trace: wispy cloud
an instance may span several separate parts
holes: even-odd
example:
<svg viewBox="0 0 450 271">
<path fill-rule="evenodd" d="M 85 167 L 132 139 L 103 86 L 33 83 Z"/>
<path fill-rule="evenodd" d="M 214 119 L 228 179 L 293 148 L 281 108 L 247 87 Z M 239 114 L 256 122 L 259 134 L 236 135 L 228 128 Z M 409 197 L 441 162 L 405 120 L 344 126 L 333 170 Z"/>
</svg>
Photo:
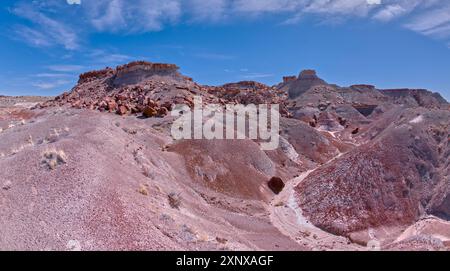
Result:
<svg viewBox="0 0 450 271">
<path fill-rule="evenodd" d="M 410 30 L 422 34 L 447 40 L 450 35 L 450 2 L 446 0 L 208 0 L 137 0 L 133 1 L 119 0 L 67 0 L 62 3 L 56 0 L 48 1 L 39 0 L 29 1 L 21 0 L 12 10 L 14 14 L 27 20 L 30 24 L 19 25 L 14 27 L 15 38 L 20 39 L 33 46 L 44 47 L 59 45 L 69 50 L 79 49 L 82 43 L 80 38 L 93 32 L 107 32 L 127 35 L 161 30 L 168 26 L 184 22 L 206 23 L 232 20 L 238 18 L 259 18 L 267 14 L 282 14 L 284 24 L 293 24 L 300 23 L 305 16 L 313 16 L 322 21 L 344 21 L 350 18 L 356 18 L 372 20 L 382 23 L 390 23 L 400 25 Z M 225 59 L 210 54 L 210 59 Z M 111 55 L 111 60 L 121 57 Z"/>
<path fill-rule="evenodd" d="M 259 13 L 270 12 L 294 11 L 305 1 L 284 0 L 238 0 L 234 2 L 234 9 L 243 12 Z"/>
<path fill-rule="evenodd" d="M 201 0 L 188 0 L 183 2 L 182 3 L 182 9 L 190 13 L 189 20 L 195 22 L 203 22 L 207 21 L 212 22 L 219 22 L 225 20 L 229 18 L 228 12 L 230 8 L 230 1 L 226 0 L 207 0 L 209 1 Z"/>
<path fill-rule="evenodd" d="M 443 38 L 450 36 L 450 3 L 448 3 L 447 6 L 433 9 L 417 16 L 409 23 L 404 26 L 414 31 L 416 31 L 425 35 L 433 36 Z"/>
<path fill-rule="evenodd" d="M 39 73 L 35 75 L 35 77 L 42 78 L 64 78 L 74 76 L 70 74 L 58 73 Z"/>
<path fill-rule="evenodd" d="M 69 5 L 81 5 L 81 0 L 66 0 Z"/>
<path fill-rule="evenodd" d="M 246 79 L 254 79 L 267 78 L 275 76 L 274 74 L 268 73 L 251 73 L 249 74 L 243 75 L 242 77 Z"/>
<path fill-rule="evenodd" d="M 57 81 L 41 82 L 33 83 L 32 86 L 38 87 L 38 88 L 46 90 L 51 89 L 62 86 L 63 85 L 68 84 L 71 82 L 67 80 L 55 80 Z"/>
<path fill-rule="evenodd" d="M 107 51 L 99 49 L 95 49 L 87 53 L 86 56 L 90 59 L 94 59 L 95 61 L 96 62 L 92 64 L 101 65 L 111 65 L 111 66 L 123 63 L 134 59 L 133 57 L 128 55 L 116 53 L 111 53 Z"/>
<path fill-rule="evenodd" d="M 395 19 L 409 11 L 400 5 L 396 4 L 394 5 L 389 5 L 382 9 L 377 12 L 373 17 L 375 19 L 386 22 Z"/>
<path fill-rule="evenodd" d="M 47 67 L 49 70 L 57 72 L 77 72 L 85 68 L 83 67 L 85 66 L 77 65 L 52 65 Z"/>
<path fill-rule="evenodd" d="M 32 28 L 22 25 L 16 26 L 15 33 L 19 36 L 23 38 L 23 40 L 33 46 L 44 47 L 55 45 L 60 45 L 69 50 L 73 50 L 79 48 L 79 39 L 75 31 L 60 21 L 51 18 L 38 10 L 35 6 L 27 4 L 21 4 L 12 9 L 12 12 L 18 16 L 27 20 L 33 24 L 34 28 Z"/>
<path fill-rule="evenodd" d="M 20 40 L 34 47 L 49 47 L 53 45 L 54 45 L 54 43 L 50 37 L 42 32 L 38 30 L 33 29 L 29 27 L 20 25 L 18 25 L 14 27 L 14 32 L 13 30 L 14 35 L 12 38 L 16 40 Z"/>
<path fill-rule="evenodd" d="M 128 33 L 155 31 L 161 30 L 166 23 L 175 23 L 181 15 L 181 4 L 179 0 L 136 0 L 132 2 L 123 0 L 96 0 L 94 1 L 87 1 L 82 4 L 84 10 L 92 25 L 99 31 L 116 32 L 120 31 Z"/>
</svg>

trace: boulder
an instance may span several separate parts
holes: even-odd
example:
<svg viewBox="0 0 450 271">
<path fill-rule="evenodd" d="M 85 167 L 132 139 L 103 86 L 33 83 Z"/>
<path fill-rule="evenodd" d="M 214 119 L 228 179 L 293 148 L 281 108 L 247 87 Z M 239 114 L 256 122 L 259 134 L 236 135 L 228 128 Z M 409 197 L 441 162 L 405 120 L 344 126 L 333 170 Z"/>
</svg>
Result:
<svg viewBox="0 0 450 271">
<path fill-rule="evenodd" d="M 128 108 L 126 106 L 122 105 L 118 107 L 117 113 L 120 115 L 124 115 L 128 113 Z"/>
<path fill-rule="evenodd" d="M 107 104 L 107 109 L 111 112 L 116 110 L 117 109 L 117 105 L 115 101 L 111 100 L 112 101 L 108 101 Z"/>
<path fill-rule="evenodd" d="M 148 117 L 146 118 L 154 117 L 158 115 L 158 111 L 153 107 L 146 107 L 143 111 L 143 116 Z"/>
<path fill-rule="evenodd" d="M 166 107 L 160 107 L 157 111 L 158 116 L 163 117 L 167 115 L 169 111 L 168 110 Z"/>
<path fill-rule="evenodd" d="M 268 185 L 268 187 L 276 194 L 278 194 L 284 189 L 285 185 L 282 179 L 278 177 L 273 177 L 269 180 Z"/>
</svg>

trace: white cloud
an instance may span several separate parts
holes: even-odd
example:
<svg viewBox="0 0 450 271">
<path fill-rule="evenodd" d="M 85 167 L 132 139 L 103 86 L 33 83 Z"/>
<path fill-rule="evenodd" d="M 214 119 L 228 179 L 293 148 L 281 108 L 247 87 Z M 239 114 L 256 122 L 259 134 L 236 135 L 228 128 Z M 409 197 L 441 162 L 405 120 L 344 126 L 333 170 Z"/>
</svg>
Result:
<svg viewBox="0 0 450 271">
<path fill-rule="evenodd" d="M 113 31 L 117 30 L 126 24 L 125 18 L 123 17 L 122 10 L 123 10 L 122 1 L 118 0 L 112 0 L 108 2 L 102 1 L 97 1 L 91 5 L 87 5 L 86 9 L 91 9 L 88 13 L 89 16 L 93 25 L 97 30 L 104 31 L 112 30 Z"/>
<path fill-rule="evenodd" d="M 235 9 L 242 12 L 272 12 L 293 11 L 295 10 L 307 1 L 299 0 L 266 0 L 237 0 L 234 4 Z"/>
<path fill-rule="evenodd" d="M 242 76 L 243 78 L 248 79 L 254 79 L 267 78 L 275 76 L 273 75 L 275 74 L 265 73 L 250 73 L 252 74 L 247 74 Z"/>
<path fill-rule="evenodd" d="M 71 83 L 70 81 L 66 80 L 55 80 L 57 81 L 45 82 L 40 82 L 34 83 L 31 85 L 39 88 L 42 89 L 51 89 L 67 84 Z"/>
<path fill-rule="evenodd" d="M 81 5 L 81 0 L 67 0 L 67 3 L 70 5 Z"/>
<path fill-rule="evenodd" d="M 350 15 L 362 17 L 366 16 L 370 10 L 376 7 L 376 2 L 365 0 L 316 0 L 311 2 L 302 10 L 304 11 L 313 13 L 336 14 L 346 15 Z"/>
<path fill-rule="evenodd" d="M 197 22 L 200 21 L 211 21 L 215 22 L 220 21 L 228 17 L 227 14 L 230 5 L 229 1 L 225 0 L 207 0 L 209 1 L 201 0 L 189 0 L 184 2 L 183 8 L 189 11 L 192 15 L 191 21 Z"/>
<path fill-rule="evenodd" d="M 178 19 L 181 14 L 180 4 L 180 0 L 136 0 L 132 2 L 123 0 L 93 0 L 84 2 L 84 9 L 92 25 L 99 31 L 112 32 L 116 32 L 120 31 L 128 33 L 153 31 L 157 31 L 162 29 L 165 23 L 173 23 Z"/>
<path fill-rule="evenodd" d="M 376 13 L 373 17 L 378 20 L 383 21 L 389 21 L 407 12 L 403 7 L 397 4 L 395 5 L 389 5 L 387 6 L 383 9 Z"/>
<path fill-rule="evenodd" d="M 95 49 L 85 55 L 90 59 L 95 59 L 96 65 L 108 65 L 112 66 L 133 60 L 132 56 L 116 53 L 111 53 L 104 50 L 99 49 Z"/>
<path fill-rule="evenodd" d="M 47 67 L 49 70 L 57 72 L 73 72 L 82 70 L 84 67 L 80 65 L 52 65 Z"/>
<path fill-rule="evenodd" d="M 16 35 L 12 38 L 21 40 L 34 47 L 49 47 L 53 45 L 54 44 L 50 37 L 48 36 L 44 33 L 38 30 L 30 28 L 31 27 L 23 26 L 19 25 L 14 28 L 14 35 Z"/>
<path fill-rule="evenodd" d="M 59 78 L 70 77 L 73 75 L 61 73 L 39 73 L 35 75 L 35 77 L 42 78 Z"/>
<path fill-rule="evenodd" d="M 439 36 L 446 36 L 450 34 L 450 3 L 445 7 L 440 7 L 426 12 L 417 16 L 410 22 L 405 25 L 408 28 L 426 35 Z"/>
<path fill-rule="evenodd" d="M 33 28 L 21 25 L 16 27 L 15 33 L 19 36 L 23 38 L 23 40 L 34 46 L 42 47 L 56 45 L 61 45 L 69 50 L 73 50 L 79 48 L 79 42 L 77 34 L 69 27 L 57 20 L 53 19 L 31 6 L 26 4 L 22 4 L 13 9 L 12 12 L 17 15 L 34 23 L 35 27 Z"/>
</svg>

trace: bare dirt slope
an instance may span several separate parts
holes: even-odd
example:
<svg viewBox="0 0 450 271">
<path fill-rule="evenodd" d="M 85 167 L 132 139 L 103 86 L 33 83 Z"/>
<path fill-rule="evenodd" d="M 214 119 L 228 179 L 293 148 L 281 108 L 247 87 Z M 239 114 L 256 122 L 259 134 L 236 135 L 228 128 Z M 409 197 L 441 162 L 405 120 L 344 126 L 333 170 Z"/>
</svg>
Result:
<svg viewBox="0 0 450 271">
<path fill-rule="evenodd" d="M 58 249 L 104 249 L 108 250 L 127 249 L 139 250 L 160 249 L 306 249 L 283 235 L 271 224 L 265 203 L 256 199 L 244 199 L 238 195 L 227 195 L 193 179 L 188 172 L 190 164 L 180 155 L 165 147 L 173 144 L 167 136 L 157 130 L 160 119 L 139 120 L 134 117 L 123 117 L 91 111 L 57 108 L 41 112 L 40 116 L 3 131 L 1 135 L 0 151 L 2 155 L 0 159 L 2 187 L 0 194 L 1 211 L 0 230 L 0 248 L 5 249 Z M 263 175 L 263 171 L 254 169 Z"/>
</svg>

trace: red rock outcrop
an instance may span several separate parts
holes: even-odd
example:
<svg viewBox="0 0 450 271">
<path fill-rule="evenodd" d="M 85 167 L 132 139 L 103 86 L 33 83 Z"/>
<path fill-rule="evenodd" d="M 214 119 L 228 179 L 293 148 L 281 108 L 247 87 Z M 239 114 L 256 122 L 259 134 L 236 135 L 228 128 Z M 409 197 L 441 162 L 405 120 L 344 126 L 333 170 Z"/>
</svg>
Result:
<svg viewBox="0 0 450 271">
<path fill-rule="evenodd" d="M 98 79 L 106 78 L 113 75 L 115 71 L 114 70 L 110 68 L 108 68 L 101 70 L 91 71 L 84 73 L 79 76 L 79 79 L 78 84 L 82 84 L 87 82 L 90 81 Z"/>
<path fill-rule="evenodd" d="M 251 89 L 255 90 L 264 89 L 270 88 L 266 85 L 255 81 L 239 81 L 241 82 L 233 83 L 229 83 L 222 86 L 223 88 L 228 90 L 237 89 Z"/>
<path fill-rule="evenodd" d="M 86 108 L 96 110 L 112 112 L 122 115 L 133 114 L 138 114 L 149 108 L 157 112 L 156 114 L 149 114 L 153 116 L 163 116 L 168 114 L 168 110 L 175 104 L 187 104 L 192 107 L 192 96 L 196 93 L 201 96 L 205 93 L 205 100 L 211 100 L 205 89 L 192 82 L 192 80 L 178 73 L 178 66 L 171 64 L 154 63 L 142 61 L 137 61 L 114 68 L 116 69 L 107 68 L 103 70 L 93 71 L 81 74 L 78 84 L 71 91 L 58 96 L 53 100 L 42 104 L 41 107 L 67 105 L 77 108 Z"/>
</svg>

